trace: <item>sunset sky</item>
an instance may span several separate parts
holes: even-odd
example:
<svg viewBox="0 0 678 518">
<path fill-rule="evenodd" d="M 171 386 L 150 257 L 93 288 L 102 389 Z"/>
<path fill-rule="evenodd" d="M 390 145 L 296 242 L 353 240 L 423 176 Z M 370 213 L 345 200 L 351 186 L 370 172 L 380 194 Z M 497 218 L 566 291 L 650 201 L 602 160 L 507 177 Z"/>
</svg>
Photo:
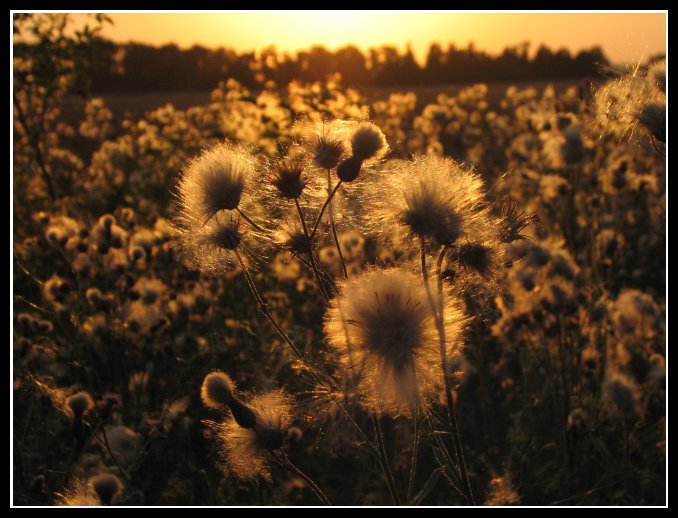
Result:
<svg viewBox="0 0 678 518">
<path fill-rule="evenodd" d="M 280 11 L 276 12 L 110 14 L 116 25 L 106 28 L 104 35 L 118 42 L 134 41 L 153 44 L 175 43 L 182 47 L 198 44 L 210 47 L 224 46 L 241 51 L 260 50 L 273 43 L 279 51 L 296 51 L 319 43 L 331 49 L 351 43 L 364 50 L 372 46 L 391 44 L 403 49 L 410 42 L 418 60 L 424 59 L 430 43 L 436 41 L 446 46 L 449 41 L 464 47 L 472 40 L 478 48 L 494 54 L 508 45 L 530 40 L 533 51 L 541 42 L 552 48 L 566 47 L 574 51 L 600 44 L 612 63 L 637 62 L 648 56 L 666 50 L 666 13 L 582 13 L 447 13 L 355 11 Z"/>
</svg>

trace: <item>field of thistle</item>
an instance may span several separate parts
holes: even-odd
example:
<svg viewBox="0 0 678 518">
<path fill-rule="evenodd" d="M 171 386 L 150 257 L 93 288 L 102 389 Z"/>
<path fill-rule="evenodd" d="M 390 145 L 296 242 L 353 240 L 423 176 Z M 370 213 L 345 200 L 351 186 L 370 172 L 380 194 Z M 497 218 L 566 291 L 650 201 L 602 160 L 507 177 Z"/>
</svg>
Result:
<svg viewBox="0 0 678 518">
<path fill-rule="evenodd" d="M 26 505 L 665 505 L 666 491 L 665 417 L 666 291 L 666 72 L 662 61 L 599 84 L 565 91 L 507 88 L 498 101 L 489 103 L 485 84 L 472 86 L 419 107 L 415 93 L 396 93 L 375 102 L 335 81 L 250 92 L 232 79 L 217 85 L 208 104 L 178 110 L 169 105 L 132 118 L 110 111 L 101 99 L 91 98 L 75 123 L 61 116 L 70 70 L 38 74 L 35 63 L 15 59 L 13 166 L 13 503 Z"/>
</svg>

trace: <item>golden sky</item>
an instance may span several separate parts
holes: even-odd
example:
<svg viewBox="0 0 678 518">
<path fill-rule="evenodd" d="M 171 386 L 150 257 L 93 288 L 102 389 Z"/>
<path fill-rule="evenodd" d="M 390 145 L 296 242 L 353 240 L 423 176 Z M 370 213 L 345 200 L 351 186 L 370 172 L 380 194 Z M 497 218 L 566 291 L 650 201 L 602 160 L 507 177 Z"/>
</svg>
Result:
<svg viewBox="0 0 678 518">
<path fill-rule="evenodd" d="M 600 44 L 612 62 L 638 62 L 649 55 L 666 51 L 666 13 L 620 14 L 598 13 L 437 13 L 381 11 L 282 11 L 277 12 L 112 14 L 115 25 L 106 29 L 104 35 L 116 41 L 135 41 L 154 44 L 175 43 L 182 47 L 198 44 L 210 47 L 225 46 L 240 51 L 259 50 L 274 44 L 279 51 L 293 51 L 320 44 L 332 49 L 351 43 L 362 49 L 383 44 L 393 44 L 402 50 L 409 42 L 419 60 L 424 59 L 430 42 L 437 41 L 445 47 L 449 41 L 464 47 L 472 40 L 477 48 L 492 53 L 527 40 L 535 47 L 542 43 L 552 48 L 567 47 L 574 51 Z"/>
</svg>

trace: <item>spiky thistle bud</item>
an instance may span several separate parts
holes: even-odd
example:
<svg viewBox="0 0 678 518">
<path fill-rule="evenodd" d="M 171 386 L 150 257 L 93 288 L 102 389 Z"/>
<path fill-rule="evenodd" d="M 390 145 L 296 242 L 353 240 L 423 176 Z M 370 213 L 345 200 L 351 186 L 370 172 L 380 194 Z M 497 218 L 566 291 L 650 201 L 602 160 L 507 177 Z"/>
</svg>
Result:
<svg viewBox="0 0 678 518">
<path fill-rule="evenodd" d="M 302 177 L 304 170 L 304 165 L 299 161 L 282 161 L 275 166 L 273 175 L 270 180 L 275 188 L 278 195 L 286 199 L 298 199 L 306 187 L 308 180 Z"/>
<path fill-rule="evenodd" d="M 339 179 L 346 183 L 353 182 L 359 176 L 361 169 L 363 160 L 355 156 L 351 156 L 341 161 L 337 167 L 337 175 Z"/>
<path fill-rule="evenodd" d="M 535 214 L 522 211 L 516 201 L 508 195 L 502 197 L 500 202 L 501 210 L 500 238 L 503 243 L 510 243 L 519 240 L 524 240 L 528 238 L 522 232 L 530 223 L 539 223 L 539 217 Z"/>
<path fill-rule="evenodd" d="M 315 141 L 312 148 L 314 155 L 314 159 L 317 165 L 324 169 L 332 169 L 336 167 L 344 153 L 345 149 L 342 141 L 331 137 L 319 136 Z"/>
</svg>

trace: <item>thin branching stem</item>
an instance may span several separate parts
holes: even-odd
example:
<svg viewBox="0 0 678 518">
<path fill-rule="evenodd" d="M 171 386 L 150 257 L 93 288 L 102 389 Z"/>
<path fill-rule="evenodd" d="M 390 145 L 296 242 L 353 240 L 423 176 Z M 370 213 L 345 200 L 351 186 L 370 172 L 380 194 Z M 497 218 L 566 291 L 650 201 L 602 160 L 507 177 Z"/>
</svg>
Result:
<svg viewBox="0 0 678 518">
<path fill-rule="evenodd" d="M 333 216 L 333 211 L 331 201 L 332 190 L 331 179 L 331 173 L 329 169 L 327 170 L 328 192 L 330 196 L 327 203 L 328 207 L 328 216 L 332 232 L 333 237 L 337 250 L 340 260 L 343 273 L 345 279 L 348 279 L 348 273 L 346 265 L 339 240 L 337 234 L 336 228 Z"/>
<path fill-rule="evenodd" d="M 233 249 L 251 291 L 257 303 L 259 309 L 275 328 L 281 337 L 316 380 L 324 385 L 324 383 L 312 368 L 310 369 L 304 357 L 294 343 L 273 316 L 264 300 L 261 296 L 247 267 L 237 249 Z"/>
<path fill-rule="evenodd" d="M 414 415 L 413 424 L 413 437 L 412 454 L 410 466 L 410 471 L 407 495 L 407 503 L 411 504 L 413 496 L 414 484 L 416 475 L 417 461 L 419 442 L 420 427 L 419 426 L 419 403 L 415 403 L 413 415 Z"/>
<path fill-rule="evenodd" d="M 308 485 L 321 502 L 325 505 L 330 506 L 332 505 L 330 500 L 315 482 L 295 465 L 291 461 L 283 451 L 272 451 L 271 452 L 278 462 L 292 473 L 303 479 Z"/>
<path fill-rule="evenodd" d="M 308 362 L 294 343 L 274 317 L 260 294 L 248 269 L 237 249 L 234 252 L 253 295 L 260 310 L 278 332 L 281 337 L 292 350 L 305 368 L 317 383 L 327 390 L 329 395 L 333 393 L 333 389 L 328 382 L 323 379 Z M 354 427 L 360 438 L 363 442 L 379 460 L 379 464 L 386 479 L 387 484 L 391 489 L 392 477 L 387 463 L 385 464 L 379 449 L 368 439 L 366 434 L 355 420 L 346 407 L 338 400 L 336 400 L 338 407 Z M 381 439 L 379 433 L 376 438 Z"/>
<path fill-rule="evenodd" d="M 261 227 L 257 224 L 250 218 L 238 207 L 236 209 L 243 218 L 254 228 L 258 231 L 261 232 L 265 233 L 266 231 Z"/>
<path fill-rule="evenodd" d="M 311 233 L 311 237 L 312 239 L 315 235 L 325 210 L 329 204 L 339 188 L 342 184 L 342 180 L 340 180 L 331 192 L 323 205 L 316 221 L 313 229 Z"/>
<path fill-rule="evenodd" d="M 375 429 L 375 434 L 377 438 L 382 467 L 385 475 L 389 491 L 394 504 L 397 506 L 401 505 L 397 489 L 390 467 L 387 454 L 384 443 L 383 434 L 378 416 L 373 411 L 372 418 Z"/>
<path fill-rule="evenodd" d="M 45 165 L 37 134 L 35 136 L 29 129 L 27 119 L 23 111 L 20 103 L 15 93 L 13 95 L 14 105 L 17 109 L 18 118 L 23 128 L 25 134 L 28 136 L 30 144 L 35 154 L 41 175 L 47 187 L 49 197 L 51 201 L 56 201 L 56 194 L 52 178 Z M 40 133 L 43 130 L 42 123 L 44 117 L 44 113 L 40 123 Z"/>
<path fill-rule="evenodd" d="M 116 456 L 113 452 L 110 446 L 104 426 L 101 431 L 102 431 L 102 442 L 106 450 L 114 463 L 119 470 L 128 486 L 130 485 L 130 479 L 128 474 L 126 470 L 122 466 L 119 462 Z"/>
<path fill-rule="evenodd" d="M 442 314 L 443 304 L 441 265 L 446 251 L 445 247 L 441 250 L 438 260 L 438 290 L 439 303 L 436 305 L 429 285 L 426 258 L 425 244 L 422 240 L 421 247 L 421 267 L 425 290 L 435 321 L 439 336 L 439 345 L 441 357 L 441 365 L 444 384 L 448 415 L 457 462 L 461 477 L 463 493 L 469 505 L 475 505 L 466 467 L 456 416 L 450 383 L 447 374 L 446 341 L 444 322 L 444 315 Z"/>
<path fill-rule="evenodd" d="M 314 274 L 318 288 L 326 302 L 329 302 L 329 297 L 322 283 L 320 274 L 316 265 L 315 257 L 314 256 L 312 242 L 310 238 L 302 210 L 298 200 L 295 197 L 294 201 L 302 226 L 303 231 L 306 239 L 307 249 L 309 256 L 310 264 Z"/>
</svg>

